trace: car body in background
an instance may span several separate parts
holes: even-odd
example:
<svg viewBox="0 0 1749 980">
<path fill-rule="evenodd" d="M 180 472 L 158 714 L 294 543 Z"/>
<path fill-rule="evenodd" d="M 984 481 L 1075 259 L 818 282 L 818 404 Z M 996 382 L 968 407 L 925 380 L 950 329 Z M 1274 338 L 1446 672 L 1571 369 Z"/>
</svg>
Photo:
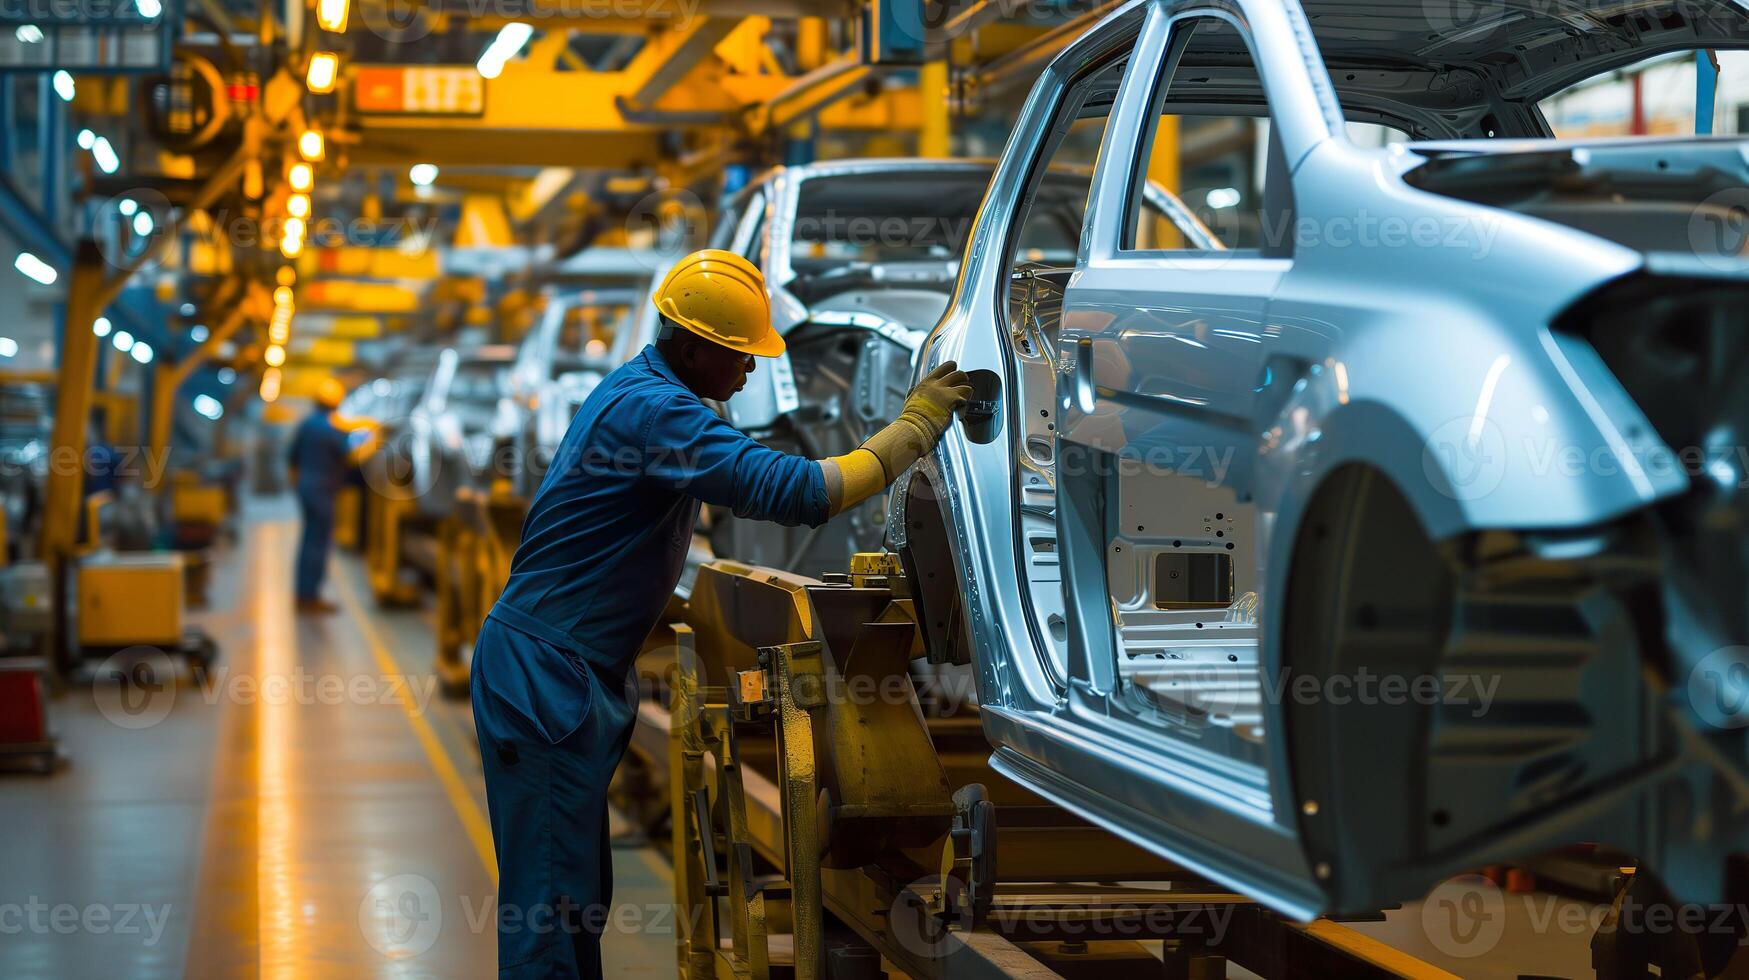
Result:
<svg viewBox="0 0 1749 980">
<path fill-rule="evenodd" d="M 772 447 L 818 459 L 849 452 L 898 415 L 908 391 L 917 347 L 947 307 L 969 230 L 994 165 L 976 160 L 877 159 L 819 163 L 773 170 L 736 194 L 726 206 L 711 244 L 746 256 L 762 268 L 771 297 L 774 323 L 789 345 L 785 355 L 761 363 L 746 385 L 723 409 L 732 423 Z M 719 508 L 711 512 L 710 542 L 715 555 L 814 575 L 844 568 L 854 552 L 880 550 L 886 531 L 886 497 L 882 493 L 816 529 L 735 520 Z M 1051 174 L 1044 192 L 1060 220 L 1039 226 L 1027 244 L 1038 262 L 1073 254 L 1091 170 L 1067 168 Z M 1220 245 L 1171 193 L 1150 184 L 1145 206 L 1206 248 Z"/>
<path fill-rule="evenodd" d="M 463 350 L 443 348 L 429 381 L 409 417 L 410 474 L 419 510 L 427 518 L 440 518 L 452 512 L 457 493 L 464 488 L 488 488 L 493 477 L 494 450 L 509 433 L 503 405 L 517 349 L 513 345 L 493 344 Z"/>
<path fill-rule="evenodd" d="M 1444 876 L 1587 840 L 1636 858 L 1684 901 L 1731 902 L 1726 866 L 1749 846 L 1745 673 L 1746 472 L 1730 449 L 1749 426 L 1744 239 L 1726 235 L 1749 175 L 1744 143 L 1732 140 L 1553 141 L 1536 103 L 1575 81 L 1676 49 L 1749 46 L 1745 8 L 1729 2 L 1670 8 L 1656 18 L 1560 0 L 1534 7 L 1457 0 L 1440 8 L 1466 30 L 1428 33 L 1423 3 L 1156 0 L 1127 4 L 1062 51 L 1032 91 L 989 188 L 949 310 L 924 347 L 916 373 L 955 359 L 992 410 L 969 415 L 895 490 L 891 522 L 932 660 L 974 665 L 983 726 L 997 770 L 1072 811 L 1295 917 L 1375 909 L 1424 894 Z M 1132 208 L 1165 116 L 1185 144 L 1199 116 L 1237 117 L 1239 166 L 1258 165 L 1257 188 L 1208 198 L 1250 206 L 1226 252 L 1143 243 Z M 1021 247 L 1034 190 L 1067 131 L 1095 116 L 1103 120 L 1085 233 L 1066 269 L 1040 272 Z M 1416 143 L 1364 148 L 1346 135 L 1353 120 L 1397 128 Z M 1696 448 L 1699 466 L 1672 465 Z"/>
<path fill-rule="evenodd" d="M 669 264 L 662 255 L 650 251 L 595 248 L 584 254 L 587 264 L 574 267 L 561 284 L 548 287 L 543 313 L 519 344 L 503 409 L 507 452 L 502 453 L 507 477 L 520 497 L 531 498 L 578 408 L 605 375 L 628 360 L 654 339 L 658 315 L 648 297 Z"/>
</svg>

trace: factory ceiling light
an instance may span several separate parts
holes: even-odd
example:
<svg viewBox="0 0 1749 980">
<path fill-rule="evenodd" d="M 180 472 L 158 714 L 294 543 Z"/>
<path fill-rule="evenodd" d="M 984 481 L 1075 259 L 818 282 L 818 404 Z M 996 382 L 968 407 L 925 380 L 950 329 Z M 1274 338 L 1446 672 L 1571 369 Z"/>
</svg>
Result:
<svg viewBox="0 0 1749 980">
<path fill-rule="evenodd" d="M 294 191 L 302 193 L 308 193 L 313 185 L 313 171 L 310 164 L 301 162 L 292 165 L 288 171 L 288 182 Z"/>
<path fill-rule="evenodd" d="M 92 329 L 95 336 L 100 338 L 108 336 L 112 329 L 112 323 L 107 317 L 99 317 L 94 320 Z"/>
<path fill-rule="evenodd" d="M 15 261 L 15 267 L 21 274 L 43 285 L 54 285 L 58 275 L 54 268 L 30 252 L 21 252 Z"/>
<path fill-rule="evenodd" d="M 418 187 L 427 187 L 432 185 L 437 178 L 439 171 L 436 165 L 425 163 L 413 165 L 409 170 L 409 180 Z"/>
<path fill-rule="evenodd" d="M 119 168 L 119 157 L 107 138 L 99 136 L 94 138 L 90 151 L 94 160 L 100 169 L 106 174 L 115 174 Z"/>
<path fill-rule="evenodd" d="M 325 141 L 321 132 L 314 129 L 308 129 L 301 134 L 298 141 L 299 152 L 304 160 L 313 162 L 323 160 L 325 153 Z"/>
<path fill-rule="evenodd" d="M 336 33 L 345 32 L 349 14 L 349 0 L 317 0 L 316 10 L 317 22 L 322 29 Z"/>
<path fill-rule="evenodd" d="M 311 93 L 324 94 L 332 91 L 338 78 L 339 56 L 331 52 L 317 52 L 311 56 L 306 76 L 306 83 Z"/>
<path fill-rule="evenodd" d="M 72 102 L 76 95 L 76 82 L 72 75 L 67 71 L 63 69 L 55 72 L 52 77 L 52 84 L 57 95 L 65 102 Z"/>
<path fill-rule="evenodd" d="M 287 201 L 287 211 L 293 218 L 307 219 L 310 212 L 310 199 L 307 194 L 297 193 L 290 196 Z"/>
<path fill-rule="evenodd" d="M 515 22 L 505 25 L 481 55 L 476 66 L 479 73 L 483 78 L 490 79 L 498 77 L 507 62 L 519 52 L 533 34 L 533 27 L 525 23 Z"/>
<path fill-rule="evenodd" d="M 264 353 L 264 361 L 271 367 L 279 367 L 285 362 L 285 351 L 282 346 L 275 344 L 267 347 Z"/>
</svg>

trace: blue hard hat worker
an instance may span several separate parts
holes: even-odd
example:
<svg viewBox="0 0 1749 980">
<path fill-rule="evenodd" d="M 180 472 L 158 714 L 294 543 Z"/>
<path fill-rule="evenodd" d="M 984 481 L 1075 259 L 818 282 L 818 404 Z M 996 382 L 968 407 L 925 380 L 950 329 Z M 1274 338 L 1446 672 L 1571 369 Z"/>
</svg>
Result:
<svg viewBox="0 0 1749 980">
<path fill-rule="evenodd" d="M 880 491 L 933 446 L 970 395 L 969 380 L 948 361 L 914 388 L 899 418 L 851 453 L 820 461 L 771 450 L 731 426 L 704 402 L 726 400 L 743 387 L 758 358 L 781 355 L 785 342 L 773 327 L 763 276 L 745 257 L 708 248 L 680 260 L 652 296 L 664 322 L 660 339 L 604 378 L 578 410 L 531 504 L 505 588 L 477 637 L 472 664 L 472 700 L 499 871 L 499 964 L 502 977 L 599 977 L 601 933 L 610 916 L 611 879 L 606 790 L 632 732 L 636 699 L 632 663 L 681 576 L 701 502 L 730 508 L 738 517 L 813 527 Z"/>
<path fill-rule="evenodd" d="M 321 588 L 326 571 L 334 527 L 336 494 L 347 484 L 358 463 L 374 449 L 375 437 L 369 423 L 347 420 L 337 411 L 346 393 L 343 384 L 331 376 L 322 380 L 314 393 L 315 409 L 296 427 L 287 456 L 302 521 L 302 527 L 295 567 L 295 594 L 297 611 L 304 613 L 332 613 L 336 607 L 321 597 Z"/>
</svg>

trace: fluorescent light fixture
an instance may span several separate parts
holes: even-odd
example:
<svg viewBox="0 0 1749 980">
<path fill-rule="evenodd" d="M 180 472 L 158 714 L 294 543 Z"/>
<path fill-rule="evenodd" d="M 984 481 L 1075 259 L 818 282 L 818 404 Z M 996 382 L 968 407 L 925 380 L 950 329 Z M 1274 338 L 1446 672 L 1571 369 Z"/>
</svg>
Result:
<svg viewBox="0 0 1749 980">
<path fill-rule="evenodd" d="M 195 315 L 197 311 L 195 305 L 189 302 L 184 302 L 179 307 L 179 315 L 186 317 L 191 317 Z"/>
<path fill-rule="evenodd" d="M 304 238 L 304 232 L 309 230 L 304 224 L 304 219 L 300 218 L 287 218 L 285 221 L 285 237 L 290 238 Z"/>
<path fill-rule="evenodd" d="M 197 413 L 210 420 L 218 420 L 224 413 L 223 406 L 215 399 L 203 393 L 195 396 L 193 400 L 193 407 Z"/>
<path fill-rule="evenodd" d="M 16 340 L 10 337 L 0 336 L 0 358 L 10 358 L 18 354 L 19 346 Z"/>
<path fill-rule="evenodd" d="M 118 211 L 125 217 L 131 217 L 137 213 L 139 209 L 137 202 L 130 198 L 124 198 L 118 204 Z"/>
<path fill-rule="evenodd" d="M 40 28 L 33 24 L 26 24 L 18 27 L 15 32 L 15 37 L 20 43 L 31 44 L 39 43 L 44 39 L 44 35 Z"/>
<path fill-rule="evenodd" d="M 314 129 L 304 130 L 298 140 L 298 150 L 304 160 L 313 162 L 322 160 L 325 154 L 325 141 L 322 133 Z"/>
<path fill-rule="evenodd" d="M 115 174 L 119 168 L 119 157 L 106 137 L 97 136 L 90 149 L 94 159 L 100 169 L 106 174 Z"/>
<path fill-rule="evenodd" d="M 322 29 L 336 33 L 344 32 L 347 25 L 349 10 L 349 0 L 317 0 L 316 13 L 318 24 Z"/>
<path fill-rule="evenodd" d="M 490 79 L 498 77 L 507 62 L 517 55 L 533 34 L 533 27 L 527 23 L 514 22 L 505 25 L 481 55 L 475 68 L 483 78 Z"/>
<path fill-rule="evenodd" d="M 162 5 L 161 0 L 135 0 L 136 8 L 145 19 L 156 19 L 162 12 Z"/>
<path fill-rule="evenodd" d="M 77 146 L 84 150 L 91 150 L 95 143 L 96 137 L 92 130 L 86 128 L 80 130 L 76 137 Z"/>
<path fill-rule="evenodd" d="M 290 195 L 287 200 L 287 211 L 293 218 L 307 219 L 310 213 L 310 199 L 308 195 L 299 193 Z"/>
<path fill-rule="evenodd" d="M 409 179 L 415 186 L 426 187 L 431 186 L 437 178 L 439 171 L 436 165 L 425 163 L 413 165 L 409 170 Z"/>
<path fill-rule="evenodd" d="M 15 267 L 20 273 L 42 285 L 53 285 L 59 276 L 54 268 L 30 252 L 21 252 L 15 260 Z"/>
<path fill-rule="evenodd" d="M 1241 191 L 1233 187 L 1222 187 L 1209 190 L 1205 196 L 1205 202 L 1210 209 L 1223 209 L 1236 206 L 1242 199 Z"/>
<path fill-rule="evenodd" d="M 134 360 L 142 364 L 146 364 L 152 361 L 154 356 L 154 352 L 150 345 L 143 341 L 134 343 L 130 353 Z"/>
<path fill-rule="evenodd" d="M 286 237 L 281 239 L 280 250 L 284 258 L 294 259 L 300 256 L 304 243 L 301 238 Z"/>
<path fill-rule="evenodd" d="M 339 60 L 338 55 L 331 52 L 316 52 L 311 57 L 306 76 L 307 86 L 312 93 L 323 94 L 332 91 L 337 80 Z"/>
<path fill-rule="evenodd" d="M 146 211 L 139 211 L 133 218 L 132 226 L 136 235 L 143 237 L 150 235 L 155 227 L 155 223 L 150 213 Z"/>
<path fill-rule="evenodd" d="M 286 358 L 284 347 L 278 344 L 274 344 L 267 347 L 264 353 L 263 359 L 268 366 L 277 368 L 283 364 Z"/>
<path fill-rule="evenodd" d="M 206 326 L 201 324 L 194 324 L 189 331 L 189 335 L 192 340 L 198 343 L 203 343 L 210 337 L 210 332 Z"/>
<path fill-rule="evenodd" d="M 302 193 L 308 193 L 313 185 L 313 170 L 309 164 L 300 162 L 292 165 L 288 170 L 287 175 L 288 182 L 294 191 Z"/>
<path fill-rule="evenodd" d="M 112 344 L 117 350 L 125 353 L 133 347 L 135 342 L 132 334 L 125 330 L 119 330 L 114 333 L 112 340 Z"/>
<path fill-rule="evenodd" d="M 112 323 L 107 317 L 98 317 L 93 323 L 92 329 L 95 336 L 100 338 L 108 336 L 112 330 Z"/>
<path fill-rule="evenodd" d="M 222 367 L 216 373 L 217 380 L 224 385 L 229 385 L 234 383 L 236 379 L 236 374 L 235 370 L 229 367 Z"/>
<path fill-rule="evenodd" d="M 61 69 L 53 73 L 52 82 L 55 92 L 65 102 L 72 102 L 76 95 L 76 81 L 68 71 Z"/>
</svg>

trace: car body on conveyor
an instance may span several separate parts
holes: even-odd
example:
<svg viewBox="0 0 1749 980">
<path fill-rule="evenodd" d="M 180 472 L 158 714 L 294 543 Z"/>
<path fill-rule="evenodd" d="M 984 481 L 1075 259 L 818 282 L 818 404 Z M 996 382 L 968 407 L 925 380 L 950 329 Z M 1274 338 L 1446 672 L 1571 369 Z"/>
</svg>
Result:
<svg viewBox="0 0 1749 980">
<path fill-rule="evenodd" d="M 860 159 L 778 168 L 738 191 L 725 208 L 710 245 L 743 254 L 757 264 L 766 277 L 776 327 L 789 344 L 785 355 L 762 363 L 724 412 L 733 424 L 775 448 L 819 459 L 848 452 L 898 415 L 908 391 L 917 347 L 947 307 L 969 229 L 994 165 L 976 160 Z M 843 566 L 854 552 L 879 550 L 886 531 L 886 495 L 882 494 L 814 529 L 741 521 L 713 507 L 710 517 L 710 548 L 718 556 L 812 574 Z M 1051 174 L 1045 189 L 1053 219 L 1034 228 L 1025 246 L 1041 262 L 1073 255 L 1090 169 L 1065 169 Z M 1220 244 L 1172 194 L 1150 185 L 1145 206 L 1205 248 Z"/>
<path fill-rule="evenodd" d="M 550 287 L 542 315 L 520 343 L 506 396 L 510 452 L 501 454 L 510 469 L 507 475 L 519 496 L 531 499 L 578 408 L 606 374 L 631 358 L 655 337 L 658 314 L 648 297 L 667 265 L 662 256 L 654 252 L 595 248 L 588 253 L 586 285 L 580 287 L 573 281 Z"/>
<path fill-rule="evenodd" d="M 1585 142 L 1553 140 L 1537 103 L 1577 82 L 1662 53 L 1749 46 L 1749 16 L 1733 1 L 1646 9 L 1643 4 L 1148 0 L 1122 6 L 1058 54 L 1025 103 L 977 220 L 951 306 L 921 352 L 918 373 L 951 358 L 973 374 L 978 406 L 893 493 L 894 543 L 913 581 L 932 660 L 974 663 L 983 725 L 998 770 L 1067 808 L 1296 917 L 1380 908 L 1425 893 L 1444 876 L 1585 840 L 1637 857 L 1686 901 L 1735 901 L 1725 868 L 1749 843 L 1743 674 L 1749 672 L 1745 468 L 1732 448 L 1749 426 L 1748 270 L 1740 221 L 1749 173 L 1742 141 L 1699 138 Z M 1194 116 L 1238 117 L 1230 173 L 1256 167 L 1256 192 L 1209 184 L 1210 209 L 1249 210 L 1247 221 L 1210 222 L 1233 248 L 1220 253 L 1144 242 L 1131 205 L 1168 116 L 1187 180 L 1225 157 L 1191 155 L 1212 127 Z M 1066 269 L 1038 270 L 1020 248 L 1036 183 L 1065 133 L 1090 120 L 1103 130 L 1084 236 Z M 1411 143 L 1366 148 L 1346 135 L 1354 121 L 1399 129 Z"/>
<path fill-rule="evenodd" d="M 451 512 L 460 489 L 488 486 L 493 474 L 495 449 L 509 433 L 503 405 L 518 348 L 507 344 L 490 344 L 466 349 L 446 348 L 441 351 L 429 381 L 409 417 L 410 474 L 420 512 L 428 518 L 441 518 Z"/>
</svg>

